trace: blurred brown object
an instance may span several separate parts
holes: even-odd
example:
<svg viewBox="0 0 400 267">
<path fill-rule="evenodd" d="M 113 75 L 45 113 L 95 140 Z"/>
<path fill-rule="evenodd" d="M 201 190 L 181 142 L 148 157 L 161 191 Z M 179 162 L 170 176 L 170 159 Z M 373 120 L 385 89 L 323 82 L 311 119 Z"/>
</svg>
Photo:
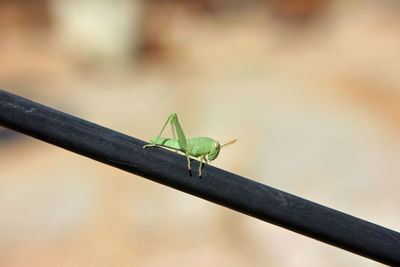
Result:
<svg viewBox="0 0 400 267">
<path fill-rule="evenodd" d="M 324 0 L 273 0 L 270 7 L 272 14 L 281 20 L 288 23 L 304 23 L 308 22 L 321 15 L 328 5 L 328 1 Z"/>
<path fill-rule="evenodd" d="M 50 26 L 51 22 L 48 10 L 49 0 L 37 0 L 33 1 L 27 0 L 2 0 L 0 3 L 0 30 L 4 30 L 4 27 L 13 27 L 17 29 L 23 30 L 46 28 Z"/>
<path fill-rule="evenodd" d="M 230 10 L 244 8 L 249 7 L 254 5 L 256 1 L 253 0 L 249 1 L 240 1 L 218 0 L 170 0 L 166 1 L 152 0 L 146 2 L 153 4 L 160 4 L 160 2 L 173 4 L 178 7 L 184 8 L 184 9 L 192 14 L 198 14 L 202 15 L 209 14 L 214 14 L 219 12 L 222 13 L 226 12 Z"/>
</svg>

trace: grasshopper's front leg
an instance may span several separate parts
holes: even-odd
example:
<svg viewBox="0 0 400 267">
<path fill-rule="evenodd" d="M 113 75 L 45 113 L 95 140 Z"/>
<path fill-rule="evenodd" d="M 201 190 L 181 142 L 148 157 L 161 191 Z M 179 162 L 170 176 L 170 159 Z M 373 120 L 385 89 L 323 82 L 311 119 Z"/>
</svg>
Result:
<svg viewBox="0 0 400 267">
<path fill-rule="evenodd" d="M 189 175 L 192 176 L 191 170 L 191 166 L 190 159 L 188 152 L 186 152 L 185 155 L 187 159 L 188 168 L 189 172 Z"/>
</svg>

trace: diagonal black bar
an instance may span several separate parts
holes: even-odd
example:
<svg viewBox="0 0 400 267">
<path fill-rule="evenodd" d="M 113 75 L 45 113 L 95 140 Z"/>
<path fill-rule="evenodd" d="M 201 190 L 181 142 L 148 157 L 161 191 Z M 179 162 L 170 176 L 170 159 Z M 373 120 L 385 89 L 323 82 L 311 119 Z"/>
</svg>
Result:
<svg viewBox="0 0 400 267">
<path fill-rule="evenodd" d="M 185 157 L 161 148 L 141 149 L 146 143 L 142 141 L 28 100 L 4 91 L 0 90 L 0 124 L 7 127 L 101 162 L 144 177 L 157 182 L 249 215 L 346 250 L 389 265 L 400 266 L 400 233 L 391 230 L 332 209 L 256 182 L 208 165 L 203 170 L 203 178 L 199 179 L 195 174 L 191 178 L 187 171 Z M 198 167 L 198 161 L 193 161 L 192 166 L 195 171 Z"/>
</svg>

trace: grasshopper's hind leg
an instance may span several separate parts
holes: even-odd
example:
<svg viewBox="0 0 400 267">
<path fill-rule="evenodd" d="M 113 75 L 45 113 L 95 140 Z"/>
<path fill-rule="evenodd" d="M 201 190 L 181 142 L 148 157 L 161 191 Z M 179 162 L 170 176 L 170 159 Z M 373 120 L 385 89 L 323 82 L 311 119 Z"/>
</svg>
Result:
<svg viewBox="0 0 400 267">
<path fill-rule="evenodd" d="M 158 136 L 157 135 L 156 143 L 153 143 L 143 146 L 143 149 L 148 148 L 146 147 L 159 146 L 156 144 L 158 141 L 158 140 L 161 136 L 161 135 L 165 129 L 166 125 L 171 121 L 171 127 L 172 125 L 172 118 L 174 117 L 174 113 L 172 114 L 170 114 L 167 119 L 162 128 Z M 175 115 L 176 117 L 176 114 Z"/>
<path fill-rule="evenodd" d="M 172 131 L 173 139 L 178 141 L 177 137 L 176 139 L 176 135 L 175 131 L 176 132 L 175 128 L 175 124 L 173 123 L 173 119 L 170 119 L 171 131 Z M 175 153 L 178 153 L 178 151 L 179 150 L 175 149 Z"/>
</svg>

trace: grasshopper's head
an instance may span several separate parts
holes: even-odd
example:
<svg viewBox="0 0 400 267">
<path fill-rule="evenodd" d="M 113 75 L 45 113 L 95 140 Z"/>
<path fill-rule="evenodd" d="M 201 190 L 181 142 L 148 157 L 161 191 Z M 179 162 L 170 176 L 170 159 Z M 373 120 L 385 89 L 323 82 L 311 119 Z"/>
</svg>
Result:
<svg viewBox="0 0 400 267">
<path fill-rule="evenodd" d="M 216 141 L 214 146 L 212 147 L 210 152 L 208 156 L 208 160 L 211 161 L 217 158 L 222 147 L 235 143 L 238 140 L 236 139 L 235 139 L 221 146 L 218 141 Z"/>
</svg>

